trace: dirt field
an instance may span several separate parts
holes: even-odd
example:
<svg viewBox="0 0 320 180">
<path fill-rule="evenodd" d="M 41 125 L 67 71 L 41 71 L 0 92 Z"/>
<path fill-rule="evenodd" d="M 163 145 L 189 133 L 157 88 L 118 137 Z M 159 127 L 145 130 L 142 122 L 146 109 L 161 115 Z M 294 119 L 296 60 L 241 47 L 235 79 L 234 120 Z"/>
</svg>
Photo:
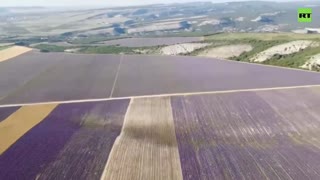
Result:
<svg viewBox="0 0 320 180">
<path fill-rule="evenodd" d="M 160 53 L 164 55 L 176 55 L 189 53 L 194 51 L 195 50 L 211 45 L 208 43 L 182 43 L 184 44 L 180 44 L 172 45 L 161 48 Z"/>
<path fill-rule="evenodd" d="M 0 51 L 0 62 L 8 60 L 12 58 L 20 55 L 27 52 L 32 50 L 32 49 L 24 47 L 17 46 L 13 46 L 13 47 L 3 50 Z"/>
<path fill-rule="evenodd" d="M 226 58 L 226 59 L 231 57 L 238 56 L 242 53 L 245 52 L 251 51 L 253 46 L 245 44 L 240 44 L 238 45 L 234 45 L 222 46 L 213 48 L 206 50 L 205 50 L 198 55 L 199 56 L 209 57 L 220 58 Z"/>
<path fill-rule="evenodd" d="M 182 180 L 181 168 L 180 161 L 174 128 L 170 98 L 150 98 L 148 99 L 132 99 L 129 107 L 121 134 L 117 139 L 114 145 L 108 160 L 105 171 L 101 179 L 109 180 L 113 179 L 122 180 L 128 179 L 129 176 L 131 180 L 150 179 Z"/>
<path fill-rule="evenodd" d="M 250 60 L 254 62 L 261 62 L 265 61 L 269 59 L 276 54 L 285 55 L 294 53 L 304 49 L 308 47 L 314 47 L 319 46 L 319 43 L 313 41 L 301 40 L 296 40 L 298 41 L 294 41 L 287 43 L 274 46 L 264 51 L 259 53 L 252 58 Z"/>
</svg>

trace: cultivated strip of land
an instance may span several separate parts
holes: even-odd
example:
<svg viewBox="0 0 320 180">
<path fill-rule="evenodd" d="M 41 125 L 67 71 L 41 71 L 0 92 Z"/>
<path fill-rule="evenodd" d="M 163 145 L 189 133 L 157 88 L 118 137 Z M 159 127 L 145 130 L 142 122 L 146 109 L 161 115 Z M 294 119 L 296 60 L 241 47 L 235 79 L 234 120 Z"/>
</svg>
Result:
<svg viewBox="0 0 320 180">
<path fill-rule="evenodd" d="M 295 86 L 316 84 L 320 84 L 320 74 L 294 70 L 285 70 L 277 68 L 264 66 L 259 66 L 252 64 L 246 64 L 207 58 L 172 56 L 168 57 L 162 56 L 127 56 L 123 55 L 120 71 L 116 71 L 119 67 L 120 56 L 110 55 L 93 55 L 53 53 L 41 53 L 31 52 L 0 64 L 0 81 L 4 86 L 0 88 L 0 104 L 22 104 L 43 102 L 93 99 L 108 98 L 112 92 L 112 97 L 129 97 L 151 95 L 183 93 L 220 91 L 240 89 L 250 89 Z M 18 68 L 22 73 L 16 73 Z M 40 67 L 36 69 L 32 67 Z"/>
<path fill-rule="evenodd" d="M 129 176 L 131 180 L 148 179 L 156 179 L 177 180 L 182 179 L 181 167 L 174 127 L 170 98 L 145 98 L 143 99 L 132 99 L 125 120 L 122 131 L 112 148 L 105 170 L 101 178 L 103 180 L 115 180 L 128 179 Z"/>
<path fill-rule="evenodd" d="M 181 161 L 183 176 L 187 179 L 210 179 L 214 177 L 218 179 L 319 179 L 320 173 L 319 165 L 320 139 L 319 135 L 320 123 L 320 88 L 301 88 L 299 89 L 250 92 L 243 92 L 224 94 L 212 94 L 183 97 L 172 97 L 171 101 Z"/>
<path fill-rule="evenodd" d="M 13 47 L 0 51 L 0 62 L 8 60 L 15 57 L 32 50 L 31 48 L 22 47 L 18 46 L 13 46 Z"/>
<path fill-rule="evenodd" d="M 56 104 L 45 104 L 47 105 L 32 106 L 28 106 L 22 107 L 19 109 L 14 113 L 0 123 L 0 155 L 5 151 L 21 137 L 32 128 L 41 122 L 45 117 L 49 115 L 52 110 L 58 105 Z"/>
<path fill-rule="evenodd" d="M 25 106 L 43 105 L 50 104 L 62 104 L 75 103 L 92 102 L 105 101 L 114 100 L 118 100 L 136 98 L 143 98 L 164 97 L 185 96 L 201 95 L 204 94 L 214 94 L 233 93 L 240 92 L 261 91 L 268 91 L 273 90 L 290 89 L 303 88 L 320 87 L 320 83 L 319 85 L 306 85 L 298 86 L 278 87 L 268 88 L 248 89 L 229 90 L 223 91 L 212 91 L 198 92 L 184 93 L 164 94 L 155 95 L 137 96 L 117 97 L 108 98 L 92 99 L 73 100 L 65 101 L 52 101 L 48 102 L 30 103 L 12 104 L 0 105 L 0 108 L 8 107 Z"/>
<path fill-rule="evenodd" d="M 51 179 L 53 177 L 60 180 L 78 179 L 95 180 L 100 179 L 105 167 L 109 154 L 116 139 L 120 134 L 124 118 L 129 102 L 129 100 L 119 100 L 115 101 L 112 101 L 70 104 L 64 104 L 57 107 L 54 112 L 50 114 L 51 118 L 46 118 L 47 123 L 51 122 L 54 128 L 48 129 L 52 134 L 46 132 L 42 133 L 45 136 L 52 139 L 65 139 L 64 143 L 54 141 L 47 145 L 57 147 L 59 144 L 61 148 L 56 151 L 55 158 L 52 158 L 52 161 L 45 161 L 40 164 L 46 164 L 45 168 L 41 169 L 37 172 L 39 180 Z M 40 152 L 45 150 L 38 146 L 38 148 L 31 150 Z M 19 172 L 19 175 L 30 174 L 27 172 Z M 42 142 L 34 140 L 34 143 L 40 143 Z M 35 177 L 29 176 L 29 179 L 35 179 Z M 65 136 L 62 134 L 68 134 Z"/>
</svg>

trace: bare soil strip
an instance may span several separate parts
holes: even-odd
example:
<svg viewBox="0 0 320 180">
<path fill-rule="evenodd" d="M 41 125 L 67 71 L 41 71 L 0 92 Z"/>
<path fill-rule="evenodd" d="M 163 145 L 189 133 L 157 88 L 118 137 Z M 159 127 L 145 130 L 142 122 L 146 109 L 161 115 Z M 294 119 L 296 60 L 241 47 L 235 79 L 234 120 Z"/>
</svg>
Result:
<svg viewBox="0 0 320 180">
<path fill-rule="evenodd" d="M 3 121 L 0 124 L 0 155 L 4 152 L 21 137 L 32 128 L 41 122 L 45 117 L 49 115 L 52 110 L 58 105 L 56 104 L 46 104 L 48 105 L 30 106 L 22 107 Z"/>
<path fill-rule="evenodd" d="M 128 179 L 129 176 L 132 180 L 137 179 L 152 179 L 156 180 L 160 179 L 171 180 L 169 179 L 177 180 L 182 179 L 182 174 L 177 144 L 174 127 L 170 98 L 146 98 L 142 99 L 132 99 L 127 113 L 122 131 L 120 135 L 117 139 L 110 154 L 106 167 L 101 179 L 115 180 L 122 179 Z"/>
<path fill-rule="evenodd" d="M 16 46 L 0 51 L 0 62 L 8 60 L 12 58 L 20 55 L 27 52 L 32 50 L 32 49 L 24 47 Z"/>
<path fill-rule="evenodd" d="M 220 91 L 211 91 L 199 92 L 183 93 L 163 94 L 154 95 L 138 96 L 117 97 L 108 98 L 88 99 L 78 100 L 58 101 L 41 102 L 37 103 L 28 103 L 14 104 L 10 104 L 0 105 L 0 108 L 10 107 L 23 106 L 33 106 L 37 105 L 56 104 L 66 104 L 73 103 L 94 102 L 104 101 L 115 100 L 119 100 L 135 98 L 149 98 L 164 97 L 185 96 L 189 96 L 207 94 L 214 94 L 233 93 L 240 92 L 261 91 L 268 91 L 273 90 L 290 89 L 303 88 L 320 87 L 320 84 L 312 85 L 292 86 L 277 87 L 267 88 L 245 89 L 230 90 Z"/>
</svg>

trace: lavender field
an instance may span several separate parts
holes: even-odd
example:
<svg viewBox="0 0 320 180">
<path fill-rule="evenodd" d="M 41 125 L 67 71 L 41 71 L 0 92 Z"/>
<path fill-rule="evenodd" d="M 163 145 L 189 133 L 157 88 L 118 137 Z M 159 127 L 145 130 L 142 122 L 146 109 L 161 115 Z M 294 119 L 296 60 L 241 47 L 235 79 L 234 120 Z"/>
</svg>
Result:
<svg viewBox="0 0 320 180">
<path fill-rule="evenodd" d="M 121 100 L 119 101 L 114 101 L 91 103 L 65 104 L 59 106 L 47 117 L 39 124 L 33 128 L 21 138 L 6 151 L 0 155 L 0 179 L 99 179 L 102 173 L 115 138 L 120 134 L 124 116 L 129 102 L 129 100 Z"/>
<path fill-rule="evenodd" d="M 316 73 L 303 71 L 285 69 L 265 66 L 261 66 L 253 64 L 246 64 L 229 61 L 225 61 L 209 58 L 189 57 L 179 56 L 181 57 L 149 56 L 140 56 L 135 55 L 131 56 L 124 56 L 120 67 L 118 76 L 112 97 L 121 97 L 147 95 L 199 92 L 210 91 L 218 91 L 244 89 L 266 88 L 275 87 L 294 86 L 320 84 L 320 73 Z"/>
<path fill-rule="evenodd" d="M 0 104 L 7 106 L 0 108 L 0 179 L 122 179 L 182 179 L 191 180 L 205 179 L 291 179 L 320 179 L 320 86 L 292 88 L 291 86 L 320 85 L 320 73 L 285 69 L 204 58 L 147 56 L 86 55 L 54 53 L 42 54 L 30 52 L 0 64 Z M 172 94 L 174 93 L 190 93 L 155 97 L 131 97 L 131 96 Z M 94 102 L 52 102 L 47 101 L 65 101 L 67 100 L 85 100 Z M 38 105 L 18 105 L 35 102 L 46 102 Z M 124 97 L 116 100 L 106 99 L 92 100 L 98 98 L 111 98 Z M 257 90 L 257 88 L 275 88 L 272 90 Z M 233 89 L 233 92 L 215 92 Z M 292 89 L 280 89 L 289 85 Z M 210 94 L 201 92 L 215 91 Z M 252 89 L 245 91 L 235 90 Z"/>
<path fill-rule="evenodd" d="M 42 72 L 46 71 L 50 67 L 54 65 L 64 58 L 62 54 L 57 54 L 52 58 L 46 58 L 41 54 L 36 53 L 32 52 L 27 53 L 12 59 L 8 61 L 0 62 L 0 99 L 15 91 L 25 85 L 25 83 L 31 80 Z"/>
<path fill-rule="evenodd" d="M 105 98 L 110 96 L 111 91 L 119 62 L 119 57 L 115 56 L 87 55 L 78 55 L 72 54 L 70 55 L 64 55 L 61 61 L 43 71 L 28 81 L 21 87 L 13 90 L 5 97 L 1 101 L 3 104 L 12 103 L 40 102 L 69 100 L 80 99 L 101 98 Z M 50 54 L 46 55 L 42 55 L 42 59 L 50 59 L 54 60 L 56 54 Z M 19 78 L 24 79 L 24 76 Z"/>
<path fill-rule="evenodd" d="M 0 154 L 0 179 L 133 179 L 198 179 L 320 179 L 320 138 L 319 134 L 320 126 L 320 86 L 312 88 L 303 88 L 239 92 L 199 95 L 140 98 L 54 105 L 51 113 L 17 140 L 12 146 Z M 27 125 L 33 116 L 31 110 L 38 106 L 0 108 L 0 130 L 4 130 L 3 123 L 14 119 L 7 118 L 19 113 L 15 118 L 19 120 L 21 124 Z M 8 130 L 8 136 L 15 127 Z M 0 140 L 0 147 L 5 143 Z M 30 111 L 22 111 L 23 108 Z M 40 105 L 45 107 L 49 105 Z"/>
<path fill-rule="evenodd" d="M 10 60 L 0 63 L 0 105 L 13 104 L 88 99 L 150 95 L 198 92 L 264 88 L 309 85 L 320 84 L 320 74 L 318 73 L 249 64 L 240 63 L 232 61 L 225 61 L 209 58 L 175 56 L 163 57 L 165 56 L 111 55 L 91 55 L 75 54 L 53 53 L 44 53 L 30 52 Z"/>
<path fill-rule="evenodd" d="M 319 131 L 320 129 L 320 92 L 318 88 L 310 89 L 302 88 L 295 90 L 287 90 L 252 92 L 244 92 L 214 95 L 206 95 L 183 97 L 173 97 L 172 101 L 173 113 L 183 175 L 184 179 L 219 179 L 320 179 L 320 143 Z"/>
</svg>

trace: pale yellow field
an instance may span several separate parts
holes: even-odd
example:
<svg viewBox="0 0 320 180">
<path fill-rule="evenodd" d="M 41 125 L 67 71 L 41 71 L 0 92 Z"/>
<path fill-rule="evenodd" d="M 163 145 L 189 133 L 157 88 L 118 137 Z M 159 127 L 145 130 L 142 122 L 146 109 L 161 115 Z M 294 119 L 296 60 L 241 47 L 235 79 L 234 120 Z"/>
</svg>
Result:
<svg viewBox="0 0 320 180">
<path fill-rule="evenodd" d="M 13 47 L 0 51 L 0 62 L 8 60 L 15 57 L 32 50 L 33 49 L 25 47 L 17 46 L 13 46 Z"/>
<path fill-rule="evenodd" d="M 177 180 L 182 179 L 182 174 L 179 155 L 175 133 L 172 111 L 171 107 L 170 98 L 166 97 L 162 98 L 150 98 L 132 99 L 127 113 L 122 131 L 115 143 L 111 152 L 105 169 L 101 179 L 114 180 L 128 179 L 135 180 L 147 179 L 158 180 L 162 179 L 165 180 Z"/>
<path fill-rule="evenodd" d="M 26 106 L 22 107 L 12 114 L 6 119 L 4 121 L 0 122 L 0 155 L 4 152 L 13 144 L 26 133 L 35 126 L 45 119 L 45 117 L 49 115 L 52 110 L 58 105 L 56 104 L 48 104 L 48 105 Z"/>
</svg>

